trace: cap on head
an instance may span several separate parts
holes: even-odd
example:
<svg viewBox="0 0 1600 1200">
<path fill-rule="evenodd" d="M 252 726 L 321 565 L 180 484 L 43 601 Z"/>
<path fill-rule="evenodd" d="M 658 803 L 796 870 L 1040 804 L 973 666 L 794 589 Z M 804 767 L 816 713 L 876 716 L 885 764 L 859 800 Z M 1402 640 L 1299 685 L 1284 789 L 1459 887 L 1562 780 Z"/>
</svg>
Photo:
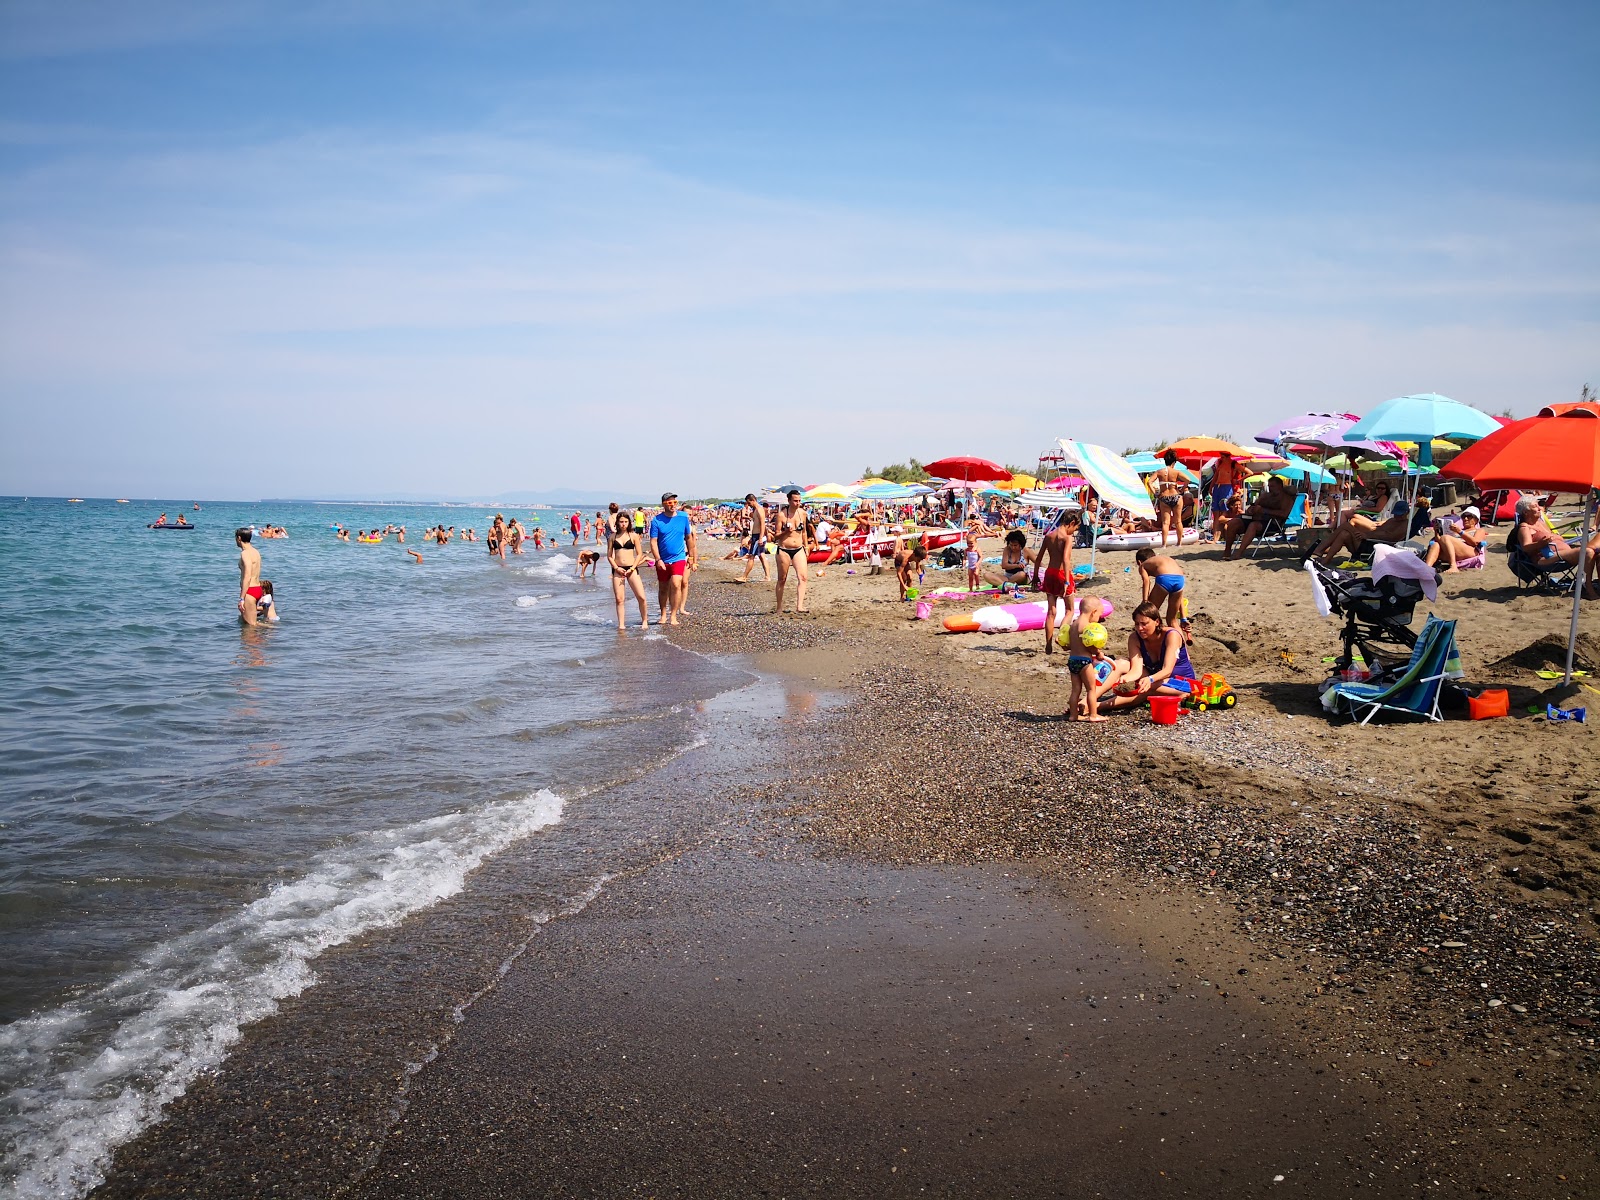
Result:
<svg viewBox="0 0 1600 1200">
<path fill-rule="evenodd" d="M 661 496 L 661 503 L 665 504 L 668 500 L 677 499 L 677 493 L 669 491 L 663 493 Z"/>
<path fill-rule="evenodd" d="M 1475 506 L 1468 506 L 1462 510 L 1461 516 L 1465 517 L 1470 516 L 1481 521 L 1481 511 Z"/>
</svg>

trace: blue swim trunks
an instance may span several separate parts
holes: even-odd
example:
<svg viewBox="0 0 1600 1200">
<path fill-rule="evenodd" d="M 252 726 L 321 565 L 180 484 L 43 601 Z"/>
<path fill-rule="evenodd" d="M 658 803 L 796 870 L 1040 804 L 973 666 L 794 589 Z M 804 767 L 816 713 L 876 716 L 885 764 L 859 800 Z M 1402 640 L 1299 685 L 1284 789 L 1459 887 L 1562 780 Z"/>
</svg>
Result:
<svg viewBox="0 0 1600 1200">
<path fill-rule="evenodd" d="M 1221 484 L 1214 486 L 1211 492 L 1211 508 L 1214 513 L 1219 513 L 1225 511 L 1228 501 L 1235 489 L 1233 484 Z"/>
<path fill-rule="evenodd" d="M 1181 592 L 1185 584 L 1185 577 L 1177 574 L 1159 574 L 1154 577 L 1154 582 L 1165 590 L 1169 595 Z"/>
</svg>

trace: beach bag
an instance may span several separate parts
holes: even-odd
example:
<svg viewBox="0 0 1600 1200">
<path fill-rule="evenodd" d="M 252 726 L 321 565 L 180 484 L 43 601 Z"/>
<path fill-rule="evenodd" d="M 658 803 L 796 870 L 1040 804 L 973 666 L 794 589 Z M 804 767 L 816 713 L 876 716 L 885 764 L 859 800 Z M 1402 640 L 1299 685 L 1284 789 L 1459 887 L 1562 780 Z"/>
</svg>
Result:
<svg viewBox="0 0 1600 1200">
<path fill-rule="evenodd" d="M 1468 709 L 1472 720 L 1481 720 L 1509 716 L 1509 695 L 1507 689 L 1491 688 L 1482 691 L 1476 695 L 1469 695 L 1467 699 Z"/>
</svg>

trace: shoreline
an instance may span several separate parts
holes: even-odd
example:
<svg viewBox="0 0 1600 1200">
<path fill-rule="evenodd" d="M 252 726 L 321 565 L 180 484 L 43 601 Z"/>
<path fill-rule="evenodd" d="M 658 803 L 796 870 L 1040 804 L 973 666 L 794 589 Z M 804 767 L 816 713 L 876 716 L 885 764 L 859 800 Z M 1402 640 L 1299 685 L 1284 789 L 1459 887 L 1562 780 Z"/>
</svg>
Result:
<svg viewBox="0 0 1600 1200">
<path fill-rule="evenodd" d="M 1394 911 L 1395 846 L 1414 841 L 1440 870 L 1439 895 L 1463 905 L 1506 890 L 1497 862 L 1474 842 L 1449 842 L 1419 804 L 1332 796 L 1310 809 L 1280 780 L 1238 765 L 1221 769 L 1229 797 L 1179 803 L 1119 775 L 1169 768 L 1180 748 L 1136 718 L 1093 731 L 1048 716 L 1057 683 L 982 663 L 989 649 L 914 635 L 903 606 L 826 587 L 820 613 L 770 618 L 770 589 L 723 585 L 729 572 L 708 561 L 690 601 L 696 615 L 671 637 L 704 654 L 748 653 L 805 710 L 821 690 L 850 696 L 847 706 L 754 734 L 722 780 L 729 817 L 719 836 L 643 865 L 578 913 L 547 923 L 467 1011 L 438 1055 L 411 1074 L 403 1117 L 382 1106 L 377 1069 L 360 1101 L 390 1123 L 363 1127 L 370 1170 L 352 1194 L 477 1195 L 507 1184 L 493 1164 L 543 1155 L 549 1184 L 523 1178 L 521 1194 L 564 1194 L 598 1182 L 590 1164 L 652 1172 L 658 1190 L 740 1195 L 682 1140 L 708 1137 L 726 1158 L 758 1135 L 803 1141 L 811 1156 L 780 1156 L 781 1172 L 743 1177 L 788 1194 L 883 1194 L 941 1185 L 957 1194 L 1050 1194 L 1038 1181 L 1007 1176 L 1001 1157 L 945 1158 L 922 1141 L 916 1172 L 817 1174 L 826 1147 L 801 1136 L 801 1109 L 774 1127 L 743 1102 L 706 1124 L 685 1110 L 674 1140 L 628 1116 L 629 1137 L 610 1132 L 603 1104 L 533 1088 L 478 1107 L 461 1088 L 505 1084 L 505 1070 L 552 1085 L 587 1082 L 671 1105 L 742 1080 L 729 1061 L 773 988 L 786 996 L 788 1063 L 832 1055 L 799 967 L 759 954 L 767 986 L 708 1018 L 715 978 L 662 963 L 728 961 L 732 946 L 760 944 L 764 905 L 786 907 L 813 972 L 845 976 L 820 994 L 836 1009 L 869 977 L 831 954 L 833 931 L 877 894 L 922 889 L 915 917 L 878 905 L 874 940 L 891 988 L 906 998 L 895 1026 L 854 1052 L 904 1084 L 926 1046 L 893 1030 L 943 1037 L 942 996 L 984 943 L 928 941 L 934 893 L 972 900 L 978 927 L 1021 929 L 981 981 L 972 1034 L 995 1044 L 1043 949 L 1069 945 L 1063 930 L 1127 970 L 1102 990 L 1176 988 L 1197 1004 L 1186 1046 L 1213 1037 L 1221 1022 L 1247 1018 L 1264 1056 L 1190 1071 L 1183 1086 L 1228 1138 L 1186 1135 L 1189 1194 L 1246 1194 L 1272 1185 L 1259 1159 L 1289 1137 L 1246 1145 L 1252 1094 L 1263 1087 L 1318 1128 L 1316 1170 L 1298 1163 L 1288 1174 L 1306 1195 L 1410 1192 L 1439 1180 L 1508 1195 L 1581 1195 L 1595 1184 L 1593 936 L 1578 912 L 1528 899 L 1506 908 L 1518 937 L 1495 945 L 1541 981 L 1565 965 L 1560 1011 L 1518 1015 L 1512 1005 L 1460 1007 L 1483 971 L 1469 955 L 1401 959 L 1389 941 L 1355 942 L 1356 905 L 1344 945 L 1297 939 L 1337 897 L 1251 868 L 1267 861 L 1261 834 L 1292 818 L 1295 835 L 1272 850 L 1280 861 L 1361 827 L 1372 859 L 1356 887 Z M 162 1194 L 227 1195 L 251 1156 L 187 1096 L 96 1194 L 139 1195 L 159 1177 Z M 857 1166 L 874 1159 L 887 1130 L 866 1136 L 879 1109 L 920 1120 L 928 1096 L 867 1095 L 830 1075 L 806 1094 L 820 1104 L 833 1096 L 854 1121 L 830 1126 Z M 249 1077 L 270 1065 L 272 1026 L 286 1048 L 299 1015 L 286 1012 L 254 1028 L 220 1075 L 259 1116 Z M 985 1077 L 968 1104 L 930 1103 L 928 1119 L 980 1123 L 1018 1099 L 974 1057 L 965 1069 Z M 1136 1061 L 1148 1029 L 1133 1025 L 1078 1053 L 1104 1071 Z M 357 1000 L 315 987 L 295 1007 L 321 1007 L 329 1029 L 350 1032 Z M 1078 1175 L 1070 1186 L 1135 1196 L 1179 1178 Z M 574 1032 L 542 1015 L 564 997 L 572 1022 L 635 1058 L 599 1060 Z M 1044 1122 L 1059 1134 L 1100 1113 L 1108 1095 L 1087 1092 Z M 303 1195 L 343 1193 L 353 1180 L 335 1170 L 290 1173 Z M 1111 1157 L 1126 1171 L 1150 1160 L 1156 1117 Z M 1043 1168 L 1061 1161 L 1014 1130 L 997 1144 Z M 1121 1107 L 1177 1079 L 1149 1060 Z M 1069 768 L 1078 792 L 1096 790 L 1100 803 L 1041 802 Z M 563 1050 L 552 1054 L 507 1031 L 535 1018 Z M 372 971 L 392 971 L 395 938 L 361 947 Z M 665 1032 L 630 994 L 656 995 L 678 1018 Z M 664 1036 L 703 1046 L 705 1055 L 649 1057 Z M 1286 913 L 1307 923 L 1292 938 L 1250 915 Z M 1084 753 L 1108 758 L 1107 778 L 1084 787 Z M 994 744 L 1029 738 L 1025 774 Z M 1059 1011 L 1035 995 L 1034 1020 L 1059 1035 Z M 597 978 L 612 988 L 598 1013 L 582 1006 Z M 278 1082 L 285 1098 L 315 1093 L 317 1079 Z M 517 1152 L 484 1122 L 519 1122 Z M 787 771 L 774 779 L 752 766 L 771 751 Z M 851 879 L 847 904 L 818 882 Z M 321 1136 L 304 1113 L 293 1140 Z M 454 1178 L 473 1178 L 487 1191 L 459 1190 Z M 328 1062 L 320 1086 L 347 1073 Z M 424 1162 L 455 1175 L 423 1177 Z M 1206 1095 L 1225 1071 L 1232 1087 Z M 618 1173 L 614 1194 L 636 1190 Z"/>
</svg>

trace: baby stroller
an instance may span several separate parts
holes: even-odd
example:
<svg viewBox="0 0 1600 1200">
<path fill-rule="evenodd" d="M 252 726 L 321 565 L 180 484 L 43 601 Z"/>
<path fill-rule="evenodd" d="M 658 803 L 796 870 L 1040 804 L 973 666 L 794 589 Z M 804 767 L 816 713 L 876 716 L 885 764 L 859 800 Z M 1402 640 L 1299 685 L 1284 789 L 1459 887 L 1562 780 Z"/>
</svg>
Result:
<svg viewBox="0 0 1600 1200">
<path fill-rule="evenodd" d="M 1371 669 L 1393 664 L 1384 660 L 1408 659 L 1418 639 L 1410 627 L 1416 605 L 1425 596 L 1420 581 L 1390 576 L 1376 582 L 1370 577 L 1339 570 L 1312 559 L 1317 577 L 1326 593 L 1333 612 L 1346 618 L 1341 635 L 1342 652 L 1335 664 L 1335 673 L 1349 670 L 1358 648 L 1365 664 Z"/>
</svg>

